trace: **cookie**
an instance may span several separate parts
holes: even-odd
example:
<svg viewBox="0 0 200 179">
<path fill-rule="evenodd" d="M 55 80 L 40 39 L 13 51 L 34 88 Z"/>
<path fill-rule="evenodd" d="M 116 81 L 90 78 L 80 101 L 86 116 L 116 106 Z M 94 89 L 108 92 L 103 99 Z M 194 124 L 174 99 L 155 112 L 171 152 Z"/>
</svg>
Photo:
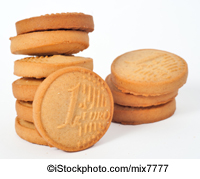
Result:
<svg viewBox="0 0 200 179">
<path fill-rule="evenodd" d="M 25 121 L 17 117 L 16 116 L 15 123 L 15 129 L 18 136 L 27 141 L 35 144 L 44 145 L 48 145 L 48 144 L 39 134 L 35 128 L 34 124 L 30 122 Z"/>
<path fill-rule="evenodd" d="M 38 88 L 33 103 L 33 115 L 34 123 L 38 131 L 47 142 L 53 146 L 65 151 L 79 151 L 90 147 L 100 140 L 109 128 L 112 119 L 114 103 L 111 92 L 105 81 L 95 73 L 87 69 L 79 67 L 67 67 L 69 68 L 64 68 L 57 71 L 48 76 Z"/>
<path fill-rule="evenodd" d="M 18 35 L 21 34 L 37 31 L 51 30 L 55 30 L 62 29 L 69 30 L 73 29 L 74 30 L 78 30 L 87 32 L 91 32 L 94 30 L 94 26 L 93 17 L 90 15 L 85 14 L 81 13 L 58 13 L 54 14 L 48 14 L 36 17 L 33 17 L 16 22 L 16 30 Z"/>
<path fill-rule="evenodd" d="M 111 121 L 123 124 L 132 125 L 136 125 L 140 124 L 151 123 L 163 120 L 173 115 L 176 109 L 176 103 L 174 98 L 173 100 L 165 104 L 160 105 L 156 106 L 146 107 L 130 107 L 122 106 L 115 104 L 114 107 L 114 111 L 113 120 Z"/>
<path fill-rule="evenodd" d="M 88 33 L 86 32 L 81 31 L 65 30 L 58 30 L 56 31 L 41 31 L 18 35 L 10 38 L 11 42 L 11 44 L 10 48 L 12 53 L 14 54 L 35 55 L 55 55 L 64 54 L 68 55 L 77 53 L 84 50 L 84 49 L 88 48 L 89 44 L 89 40 Z"/>
<path fill-rule="evenodd" d="M 174 92 L 163 95 L 157 96 L 148 96 L 148 97 L 140 95 L 135 95 L 121 92 L 117 87 L 115 87 L 111 80 L 111 75 L 108 75 L 105 80 L 110 88 L 111 91 L 113 95 L 114 102 L 117 104 L 125 106 L 140 107 L 145 107 L 162 104 L 166 103 L 169 101 L 170 101 L 176 97 L 178 93 L 178 91 L 174 91 Z"/>
<path fill-rule="evenodd" d="M 89 58 L 79 57 L 72 56 L 58 55 L 55 55 L 51 56 L 44 56 L 32 57 L 28 57 L 18 60 L 15 61 L 14 66 L 14 74 L 18 76 L 27 77 L 42 78 L 46 77 L 55 71 L 62 68 L 70 66 L 78 66 L 90 69 L 91 70 L 93 70 L 93 59 Z"/>
<path fill-rule="evenodd" d="M 188 71 L 187 63 L 180 57 L 174 54 L 167 52 L 159 50 L 149 49 L 145 49 L 139 50 L 129 52 L 122 55 L 116 58 L 113 62 L 111 66 L 112 80 L 115 86 L 123 92 L 137 95 L 152 96 L 161 95 L 169 93 L 176 91 L 185 84 L 187 79 Z"/>
<path fill-rule="evenodd" d="M 38 87 L 42 82 L 43 80 L 44 79 L 27 78 L 21 78 L 19 79 L 18 79 L 12 83 L 12 89 L 14 97 L 19 100 L 26 101 L 33 101 L 34 99 L 35 94 Z"/>
<path fill-rule="evenodd" d="M 32 106 L 32 101 L 27 102 L 18 100 L 16 100 L 16 106 L 15 104 L 17 116 L 22 120 L 30 122 L 34 123 L 33 122 L 33 116 L 32 111 L 33 113 Z"/>
</svg>

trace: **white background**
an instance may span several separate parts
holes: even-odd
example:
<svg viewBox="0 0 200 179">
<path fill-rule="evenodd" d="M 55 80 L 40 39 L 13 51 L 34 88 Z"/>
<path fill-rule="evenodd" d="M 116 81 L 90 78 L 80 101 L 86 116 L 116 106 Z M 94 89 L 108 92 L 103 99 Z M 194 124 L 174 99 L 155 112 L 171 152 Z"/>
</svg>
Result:
<svg viewBox="0 0 200 179">
<path fill-rule="evenodd" d="M 0 123 L 0 158 L 11 159 L 35 158 L 40 159 L 44 158 L 59 159 L 124 159 L 200 159 L 200 9 L 200 1 L 198 0 L 137 0 L 104 0 L 98 1 L 58 0 L 54 1 L 50 0 L 28 0 L 7 0 L 0 3 L 0 11 L 0 48 L 1 52 L 0 65 L 0 112 L 1 116 Z M 51 13 L 59 13 L 61 12 L 81 12 L 93 15 L 95 26 L 95 31 L 89 34 L 90 42 L 89 48 L 84 51 L 77 54 L 77 56 L 90 57 L 94 59 L 94 71 L 104 79 L 110 72 L 110 67 L 113 60 L 118 56 L 126 52 L 138 49 L 147 48 L 153 48 L 168 51 L 177 54 L 187 61 L 189 68 L 189 74 L 187 82 L 179 91 L 179 94 L 176 99 L 177 103 L 177 110 L 173 116 L 165 120 L 156 123 L 133 126 L 128 126 L 112 123 L 108 131 L 99 142 L 92 147 L 83 151 L 72 153 L 65 152 L 54 148 L 32 144 L 19 138 L 15 132 L 14 123 L 16 115 L 15 108 L 15 100 L 12 93 L 12 82 L 19 78 L 13 75 L 13 69 L 14 61 L 26 56 L 11 54 L 9 37 L 16 35 L 15 22 L 22 19 Z"/>
</svg>

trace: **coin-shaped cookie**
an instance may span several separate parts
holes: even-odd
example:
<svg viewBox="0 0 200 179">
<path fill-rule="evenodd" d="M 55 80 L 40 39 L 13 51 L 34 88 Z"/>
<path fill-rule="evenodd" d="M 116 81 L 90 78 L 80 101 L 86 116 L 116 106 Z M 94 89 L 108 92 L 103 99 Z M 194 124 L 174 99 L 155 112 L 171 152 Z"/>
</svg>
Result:
<svg viewBox="0 0 200 179">
<path fill-rule="evenodd" d="M 67 67 L 54 72 L 45 79 L 38 88 L 33 103 L 33 117 L 35 126 L 43 138 L 51 145 L 65 151 L 79 151 L 90 147 L 102 138 L 109 127 L 113 116 L 113 105 L 114 107 L 113 98 L 111 92 L 105 81 L 95 73 L 90 70 L 80 67 Z"/>
<path fill-rule="evenodd" d="M 135 94 L 135 95 L 152 96 L 167 94 L 177 90 L 186 83 L 188 72 L 187 62 L 180 57 L 174 54 L 167 52 L 159 50 L 149 49 L 144 49 L 142 50 L 138 50 L 129 52 L 122 55 L 116 58 L 113 62 L 111 66 L 112 80 L 116 87 L 120 89 L 123 92 Z"/>
</svg>

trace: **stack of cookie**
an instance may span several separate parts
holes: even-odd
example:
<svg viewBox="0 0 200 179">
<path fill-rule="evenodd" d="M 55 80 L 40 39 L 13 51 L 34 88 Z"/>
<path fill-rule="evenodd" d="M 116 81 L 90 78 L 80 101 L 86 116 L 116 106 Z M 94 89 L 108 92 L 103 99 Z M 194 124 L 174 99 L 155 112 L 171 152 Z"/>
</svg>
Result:
<svg viewBox="0 0 200 179">
<path fill-rule="evenodd" d="M 162 120 L 167 118 L 173 115 L 176 109 L 175 97 L 176 97 L 178 93 L 178 89 L 183 86 L 186 82 L 188 73 L 188 69 L 187 64 L 182 58 L 174 54 L 167 52 L 159 50 L 149 49 L 143 49 L 129 52 L 122 55 L 116 58 L 113 62 L 111 66 L 111 74 L 107 76 L 106 81 L 112 92 L 115 104 L 114 111 L 113 122 L 116 122 L 124 124 L 137 124 L 150 123 Z"/>
<path fill-rule="evenodd" d="M 38 144 L 47 145 L 47 143 L 39 134 L 35 128 L 32 111 L 32 104 L 34 100 L 34 97 L 38 87 L 43 81 L 47 77 L 52 73 L 62 68 L 66 67 L 77 66 L 86 68 L 93 71 L 93 60 L 90 58 L 79 57 L 71 55 L 87 49 L 89 45 L 89 38 L 88 33 L 93 31 L 94 29 L 93 17 L 82 13 L 62 13 L 60 14 L 55 14 L 47 15 L 21 20 L 16 23 L 17 36 L 10 38 L 11 42 L 11 51 L 13 54 L 32 55 L 31 57 L 28 57 L 15 61 L 14 66 L 14 74 L 22 78 L 19 79 L 13 82 L 12 86 L 13 90 L 13 94 L 16 99 L 16 108 L 17 116 L 15 122 L 16 133 L 22 138 L 30 142 Z"/>
</svg>

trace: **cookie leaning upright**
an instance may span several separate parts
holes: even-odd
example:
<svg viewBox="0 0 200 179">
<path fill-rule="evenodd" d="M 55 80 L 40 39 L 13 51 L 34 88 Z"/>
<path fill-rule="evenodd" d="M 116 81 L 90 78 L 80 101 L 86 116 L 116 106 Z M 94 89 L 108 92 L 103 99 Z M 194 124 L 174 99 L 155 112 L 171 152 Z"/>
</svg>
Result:
<svg viewBox="0 0 200 179">
<path fill-rule="evenodd" d="M 34 123 L 38 131 L 47 142 L 53 146 L 66 151 L 80 151 L 92 146 L 105 134 L 110 125 L 112 119 L 114 103 L 111 92 L 105 81 L 95 73 L 87 69 L 80 67 L 68 67 L 56 71 L 47 77 L 41 84 L 36 92 L 33 104 L 33 115 Z"/>
<path fill-rule="evenodd" d="M 159 50 L 149 49 L 145 49 L 143 50 L 138 50 L 126 53 L 120 56 L 114 60 L 111 66 L 112 80 L 116 87 L 125 93 L 129 93 L 137 95 L 150 96 L 154 96 L 166 94 L 177 90 L 184 84 L 185 84 L 187 79 L 188 71 L 187 63 L 180 57 L 174 54 L 167 52 Z"/>
<path fill-rule="evenodd" d="M 93 17 L 82 13 L 61 13 L 59 14 L 55 14 L 40 16 L 22 20 L 16 23 L 17 36 L 10 38 L 11 42 L 11 52 L 14 54 L 37 55 L 48 55 L 65 54 L 67 55 L 77 53 L 89 47 L 89 41 L 88 32 L 92 32 L 94 29 Z"/>
</svg>

